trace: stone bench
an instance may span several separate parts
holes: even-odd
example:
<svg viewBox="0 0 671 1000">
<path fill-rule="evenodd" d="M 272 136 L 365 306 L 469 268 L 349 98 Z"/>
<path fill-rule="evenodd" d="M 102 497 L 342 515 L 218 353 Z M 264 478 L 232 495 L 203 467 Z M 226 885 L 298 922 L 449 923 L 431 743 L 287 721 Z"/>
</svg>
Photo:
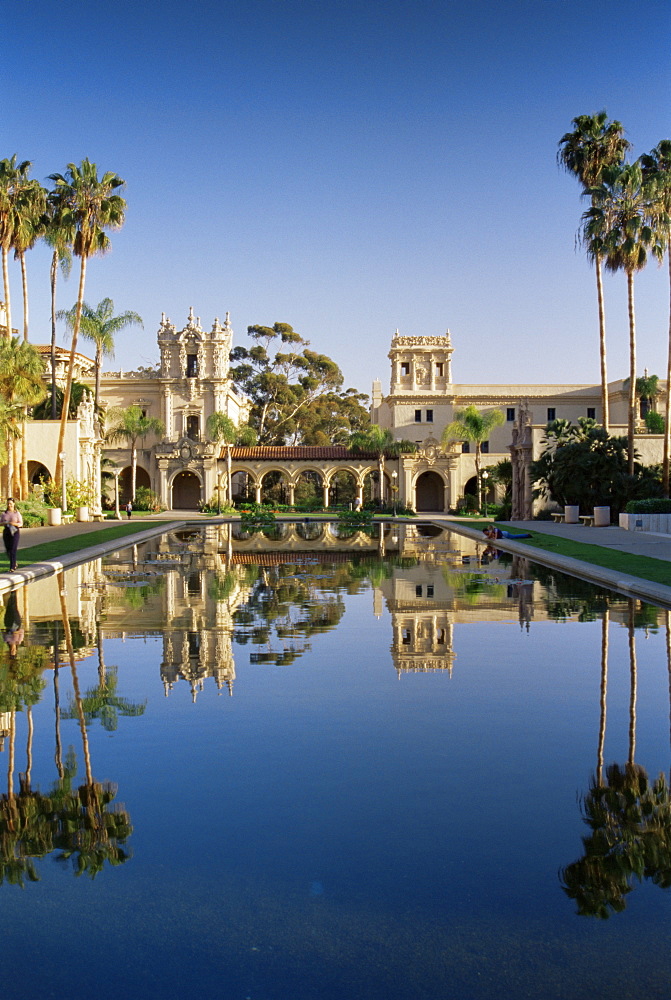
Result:
<svg viewBox="0 0 671 1000">
<path fill-rule="evenodd" d="M 552 512 L 551 515 L 553 519 L 554 523 L 565 523 L 565 513 L 561 512 Z"/>
<path fill-rule="evenodd" d="M 74 514 L 70 513 L 63 513 L 61 516 L 62 523 L 74 523 Z"/>
<path fill-rule="evenodd" d="M 580 515 L 580 520 L 584 526 L 594 526 L 595 520 L 594 514 L 590 515 Z"/>
</svg>

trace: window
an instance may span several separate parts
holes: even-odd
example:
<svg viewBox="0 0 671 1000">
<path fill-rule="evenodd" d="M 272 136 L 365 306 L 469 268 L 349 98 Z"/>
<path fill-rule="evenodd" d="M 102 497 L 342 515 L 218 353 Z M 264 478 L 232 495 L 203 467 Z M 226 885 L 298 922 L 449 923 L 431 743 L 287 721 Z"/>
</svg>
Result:
<svg viewBox="0 0 671 1000">
<path fill-rule="evenodd" d="M 199 415 L 188 415 L 186 421 L 186 434 L 188 438 L 195 441 L 199 440 Z"/>
<path fill-rule="evenodd" d="M 191 378 L 198 378 L 198 356 L 194 354 L 187 355 L 186 373 L 186 377 Z"/>
<path fill-rule="evenodd" d="M 415 422 L 420 422 L 421 424 L 422 418 L 422 413 L 421 409 L 416 409 L 415 412 Z"/>
<path fill-rule="evenodd" d="M 426 414 L 426 422 L 433 422 L 433 410 L 431 409 L 427 409 Z"/>
<path fill-rule="evenodd" d="M 547 407 L 547 421 L 550 422 L 556 419 L 556 407 Z"/>
<path fill-rule="evenodd" d="M 400 368 L 401 376 L 410 376 L 410 362 L 401 362 Z"/>
<path fill-rule="evenodd" d="M 419 584 L 415 586 L 415 593 L 416 597 L 422 597 L 422 586 L 423 585 Z"/>
<path fill-rule="evenodd" d="M 444 362 L 436 362 L 436 376 L 442 378 L 444 375 Z"/>
<path fill-rule="evenodd" d="M 588 407 L 587 410 L 587 418 L 590 419 L 596 419 L 596 408 L 594 407 Z"/>
<path fill-rule="evenodd" d="M 427 585 L 427 595 L 426 593 L 427 598 L 433 598 L 434 596 L 434 586 L 432 585 Z"/>
<path fill-rule="evenodd" d="M 481 443 L 481 453 L 484 454 L 489 454 L 489 441 L 485 441 Z"/>
<path fill-rule="evenodd" d="M 462 443 L 462 453 L 467 455 L 470 451 L 470 443 L 466 441 Z"/>
<path fill-rule="evenodd" d="M 446 631 L 443 627 L 437 630 L 437 644 L 444 644 L 445 642 Z"/>
<path fill-rule="evenodd" d="M 508 407 L 506 413 L 506 420 L 509 422 L 515 422 L 515 407 Z"/>
</svg>

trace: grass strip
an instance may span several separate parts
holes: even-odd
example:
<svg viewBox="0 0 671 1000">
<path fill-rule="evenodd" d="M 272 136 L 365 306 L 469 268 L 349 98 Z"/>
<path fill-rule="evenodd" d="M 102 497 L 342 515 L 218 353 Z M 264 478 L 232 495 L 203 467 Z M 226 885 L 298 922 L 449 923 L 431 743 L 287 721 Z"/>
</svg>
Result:
<svg viewBox="0 0 671 1000">
<path fill-rule="evenodd" d="M 172 523 L 170 521 L 135 522 L 131 521 L 90 532 L 86 532 L 79 535 L 72 535 L 46 543 L 34 545 L 19 550 L 18 557 L 18 563 L 19 567 L 31 565 L 35 563 L 57 559 L 62 556 L 83 550 L 117 538 L 122 538 L 133 535 L 146 530 L 150 527 Z"/>
<path fill-rule="evenodd" d="M 671 586 L 671 564 L 666 560 L 660 560 L 650 557 L 628 553 L 608 547 L 582 542 L 545 533 L 531 531 L 532 538 L 520 539 L 520 543 L 536 549 L 569 557 L 613 571 L 637 577 L 667 586 Z M 492 521 L 484 521 L 460 520 L 463 525 L 480 531 Z M 511 535 L 517 532 L 513 526 L 507 526 Z"/>
</svg>

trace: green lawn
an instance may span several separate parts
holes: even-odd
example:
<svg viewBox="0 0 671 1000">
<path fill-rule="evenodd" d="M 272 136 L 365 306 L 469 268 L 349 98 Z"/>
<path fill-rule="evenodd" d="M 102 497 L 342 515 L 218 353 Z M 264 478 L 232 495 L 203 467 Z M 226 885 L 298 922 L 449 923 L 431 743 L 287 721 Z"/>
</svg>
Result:
<svg viewBox="0 0 671 1000">
<path fill-rule="evenodd" d="M 150 526 L 170 523 L 170 521 L 163 522 L 155 521 L 148 523 L 136 520 L 132 520 L 102 528 L 98 531 L 88 532 L 55 540 L 51 542 L 33 545 L 19 550 L 18 566 L 27 566 L 34 563 L 57 559 L 64 555 L 76 552 L 118 538 L 123 538 L 146 530 Z"/>
<path fill-rule="evenodd" d="M 611 548 L 532 531 L 532 538 L 520 540 L 520 544 L 528 545 L 529 547 L 569 557 L 616 572 L 638 577 L 656 583 L 671 586 L 671 564 L 667 561 L 622 552 Z M 493 522 L 486 520 L 474 521 L 469 519 L 459 523 L 480 531 L 488 524 Z M 505 528 L 512 533 L 517 532 L 513 524 Z"/>
</svg>

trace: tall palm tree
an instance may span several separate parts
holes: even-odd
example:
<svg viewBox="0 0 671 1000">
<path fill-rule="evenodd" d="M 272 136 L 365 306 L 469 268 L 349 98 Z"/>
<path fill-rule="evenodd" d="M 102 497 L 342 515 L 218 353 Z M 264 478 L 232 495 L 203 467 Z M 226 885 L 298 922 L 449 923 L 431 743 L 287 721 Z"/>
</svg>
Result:
<svg viewBox="0 0 671 1000">
<path fill-rule="evenodd" d="M 52 258 L 50 268 L 51 310 L 51 349 L 50 353 L 51 367 L 51 419 L 55 420 L 57 416 L 56 393 L 56 295 L 58 271 L 59 267 L 65 278 L 69 277 L 72 261 L 72 246 L 74 238 L 74 229 L 71 219 L 68 215 L 64 218 L 59 205 L 50 197 L 47 207 L 47 224 L 43 238 L 52 251 Z"/>
<path fill-rule="evenodd" d="M 114 314 L 114 302 L 109 298 L 105 298 L 93 309 L 85 301 L 82 305 L 80 328 L 81 335 L 95 344 L 95 378 L 94 405 L 97 413 L 100 393 L 100 380 L 103 356 L 114 357 L 114 337 L 120 331 L 131 325 L 143 326 L 143 322 L 138 313 L 129 310 L 116 316 Z M 77 306 L 75 305 L 69 310 L 58 310 L 57 317 L 64 320 L 69 329 L 73 332 L 76 319 Z"/>
<path fill-rule="evenodd" d="M 44 234 L 46 223 L 46 205 L 47 191 L 35 180 L 27 180 L 21 193 L 19 209 L 15 219 L 15 228 L 12 242 L 15 258 L 20 264 L 22 280 L 23 314 L 23 336 L 26 342 L 29 338 L 29 304 L 27 278 L 27 270 L 25 256 L 27 251 L 33 248 L 38 239 Z"/>
<path fill-rule="evenodd" d="M 131 499 L 135 500 L 136 486 L 137 460 L 137 439 L 144 439 L 149 433 L 158 436 L 163 435 L 165 428 L 161 419 L 145 416 L 139 406 L 133 405 L 124 410 L 115 410 L 110 415 L 111 419 L 116 422 L 108 433 L 108 438 L 111 442 L 120 441 L 128 441 L 131 453 Z"/>
<path fill-rule="evenodd" d="M 390 429 L 383 429 L 378 424 L 373 424 L 365 430 L 356 432 L 351 436 L 350 445 L 355 451 L 364 451 L 371 452 L 377 456 L 379 481 L 379 493 L 380 505 L 384 503 L 385 496 L 384 485 L 385 463 L 385 455 L 396 442 Z"/>
<path fill-rule="evenodd" d="M 31 164 L 30 160 L 17 163 L 16 153 L 9 159 L 0 160 L 0 247 L 2 258 L 3 281 L 7 327 L 5 333 L 7 339 L 12 337 L 11 299 L 8 266 L 9 251 L 14 248 L 14 241 L 21 213 L 23 195 Z"/>
<path fill-rule="evenodd" d="M 230 417 L 216 410 L 206 420 L 206 432 L 208 439 L 216 443 L 222 442 L 226 445 L 227 453 L 227 487 L 226 498 L 228 503 L 232 505 L 232 491 L 231 452 L 234 445 L 251 446 L 257 442 L 257 434 L 254 428 L 248 425 L 236 426 Z"/>
<path fill-rule="evenodd" d="M 606 268 L 611 272 L 625 271 L 628 297 L 630 370 L 629 375 L 628 438 L 628 469 L 631 476 L 634 472 L 634 443 L 636 408 L 636 340 L 634 290 L 634 274 L 646 266 L 649 249 L 659 245 L 658 236 L 649 219 L 649 190 L 644 181 L 641 164 L 636 162 L 619 167 L 607 168 L 602 173 L 602 183 L 589 191 L 593 206 L 584 214 L 586 232 L 600 234 Z"/>
<path fill-rule="evenodd" d="M 454 411 L 454 420 L 443 430 L 442 441 L 445 444 L 455 440 L 466 441 L 475 445 L 476 492 L 478 510 L 481 510 L 481 459 L 482 443 L 489 438 L 492 430 L 504 422 L 504 415 L 501 410 L 495 409 L 485 412 L 479 411 L 475 405 L 471 404 L 463 409 Z"/>
<path fill-rule="evenodd" d="M 670 305 L 666 382 L 665 427 L 663 465 L 663 481 L 664 495 L 668 497 L 670 492 L 671 445 L 671 140 L 663 140 L 649 153 L 640 158 L 644 179 L 649 184 L 650 208 L 660 232 L 664 236 L 663 243 L 667 258 L 669 271 Z"/>
<path fill-rule="evenodd" d="M 49 175 L 55 186 L 50 196 L 65 225 L 74 228 L 73 252 L 80 260 L 80 277 L 69 365 L 59 431 L 57 455 L 63 452 L 69 400 L 75 365 L 77 344 L 84 300 L 87 260 L 92 256 L 106 252 L 110 247 L 110 241 L 105 230 L 121 228 L 125 217 L 126 201 L 116 192 L 124 186 L 124 181 L 113 172 L 107 172 L 99 179 L 96 164 L 90 162 L 87 157 L 79 166 L 73 163 L 68 164 L 66 175 L 57 174 Z M 55 468 L 61 468 L 58 459 Z"/>
<path fill-rule="evenodd" d="M 579 179 L 585 193 L 601 184 L 603 169 L 622 163 L 631 144 L 624 138 L 624 129 L 619 121 L 608 122 L 606 111 L 591 115 L 581 115 L 572 120 L 573 132 L 568 132 L 560 139 L 557 157 L 559 164 Z M 609 432 L 609 408 L 607 380 L 605 311 L 602 278 L 602 247 L 597 233 L 587 237 L 583 234 L 588 256 L 595 264 L 599 318 L 599 331 L 603 426 Z"/>
</svg>

